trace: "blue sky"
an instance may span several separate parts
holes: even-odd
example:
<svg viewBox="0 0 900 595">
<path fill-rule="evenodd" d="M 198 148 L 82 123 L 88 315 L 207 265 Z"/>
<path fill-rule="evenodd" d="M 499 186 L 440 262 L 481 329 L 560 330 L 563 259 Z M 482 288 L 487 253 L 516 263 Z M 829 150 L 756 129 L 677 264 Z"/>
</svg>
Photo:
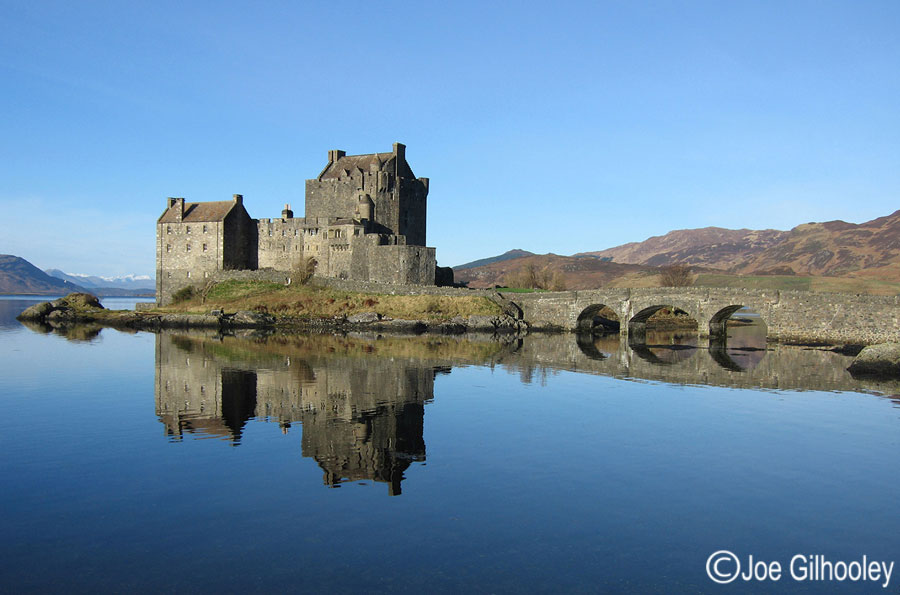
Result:
<svg viewBox="0 0 900 595">
<path fill-rule="evenodd" d="M 302 213 L 304 181 L 321 171 L 330 148 L 354 154 L 390 150 L 391 142 L 404 142 L 415 174 L 430 178 L 428 244 L 437 247 L 439 265 L 454 265 L 516 248 L 564 254 L 601 249 L 678 229 L 709 226 L 788 229 L 803 222 L 841 219 L 859 223 L 900 209 L 900 2 L 564 2 L 537 4 L 494 2 L 0 2 L 0 213 L 0 252 L 21 255 L 41 267 L 104 275 L 154 273 L 154 222 L 169 195 L 196 201 L 223 200 L 241 192 L 252 217 L 278 216 L 285 201 Z"/>
</svg>

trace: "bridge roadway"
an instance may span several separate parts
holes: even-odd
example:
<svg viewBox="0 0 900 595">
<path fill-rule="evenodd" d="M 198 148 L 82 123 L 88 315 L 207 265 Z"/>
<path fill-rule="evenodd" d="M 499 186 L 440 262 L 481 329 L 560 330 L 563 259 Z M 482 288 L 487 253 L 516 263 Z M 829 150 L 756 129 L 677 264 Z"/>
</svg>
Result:
<svg viewBox="0 0 900 595">
<path fill-rule="evenodd" d="M 681 309 L 697 321 L 700 335 L 713 338 L 725 336 L 725 321 L 734 313 L 745 306 L 759 315 L 766 324 L 768 338 L 781 341 L 818 341 L 839 344 L 872 344 L 892 341 L 900 343 L 900 296 L 882 296 L 794 291 L 686 287 L 678 288 L 654 288 L 585 290 L 561 292 L 505 293 L 504 297 L 518 307 L 522 317 L 532 329 L 563 330 L 589 330 L 596 322 L 597 313 L 605 306 L 615 312 L 621 325 L 621 332 L 629 334 L 631 342 L 641 342 L 648 317 L 661 308 L 670 307 Z"/>
</svg>

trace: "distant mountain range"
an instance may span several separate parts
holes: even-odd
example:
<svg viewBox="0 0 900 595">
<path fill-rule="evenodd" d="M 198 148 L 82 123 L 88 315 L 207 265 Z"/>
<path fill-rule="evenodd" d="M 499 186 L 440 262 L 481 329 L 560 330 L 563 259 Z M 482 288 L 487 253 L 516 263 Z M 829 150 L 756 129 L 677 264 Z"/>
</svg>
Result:
<svg viewBox="0 0 900 595">
<path fill-rule="evenodd" d="M 53 268 L 46 273 L 23 258 L 12 255 L 0 255 L 0 293 L 16 294 L 54 295 L 75 292 L 88 292 L 102 297 L 121 296 L 154 295 L 156 287 L 151 278 L 130 276 L 109 279 L 84 275 L 70 275 Z"/>
<path fill-rule="evenodd" d="M 699 270 L 737 275 L 770 275 L 828 277 L 847 277 L 900 283 L 900 210 L 893 214 L 860 224 L 835 221 L 799 225 L 789 231 L 708 228 L 672 231 L 664 235 L 599 251 L 580 253 L 572 256 L 538 255 L 522 250 L 514 250 L 501 255 L 454 267 L 456 281 L 468 282 L 470 287 L 488 287 L 502 283 L 505 275 L 522 267 L 530 266 L 562 271 L 569 289 L 578 289 L 605 286 L 647 286 L 659 271 L 659 267 L 674 264 L 687 264 Z"/>
<path fill-rule="evenodd" d="M 47 269 L 44 272 L 53 277 L 77 284 L 87 288 L 115 288 L 139 290 L 155 290 L 155 280 L 149 276 L 145 275 L 139 276 L 129 275 L 114 277 L 104 277 L 70 273 L 66 273 L 58 269 Z"/>
</svg>

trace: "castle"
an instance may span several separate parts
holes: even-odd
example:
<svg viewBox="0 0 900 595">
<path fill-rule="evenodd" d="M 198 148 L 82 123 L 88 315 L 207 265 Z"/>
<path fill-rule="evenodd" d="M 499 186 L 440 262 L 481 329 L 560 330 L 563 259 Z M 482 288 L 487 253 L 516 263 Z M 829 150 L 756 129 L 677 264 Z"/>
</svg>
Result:
<svg viewBox="0 0 900 595">
<path fill-rule="evenodd" d="M 202 287 L 220 271 L 269 269 L 288 272 L 303 268 L 310 259 L 315 260 L 315 276 L 392 284 L 434 285 L 436 271 L 435 248 L 426 247 L 426 200 L 429 188 L 429 178 L 416 178 L 405 158 L 405 145 L 395 142 L 392 152 L 349 156 L 340 150 L 329 150 L 327 164 L 318 177 L 305 181 L 305 218 L 295 218 L 288 204 L 279 218 L 253 220 L 244 207 L 242 196 L 236 193 L 231 201 L 189 203 L 183 198 L 168 198 L 166 209 L 157 221 L 157 304 L 171 304 L 173 294 L 186 286 Z"/>
</svg>

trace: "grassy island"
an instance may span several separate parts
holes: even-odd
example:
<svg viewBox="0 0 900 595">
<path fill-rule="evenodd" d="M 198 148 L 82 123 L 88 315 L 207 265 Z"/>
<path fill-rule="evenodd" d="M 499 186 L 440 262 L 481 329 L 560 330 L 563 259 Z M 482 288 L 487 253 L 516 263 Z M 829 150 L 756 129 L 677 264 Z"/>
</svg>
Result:
<svg viewBox="0 0 900 595">
<path fill-rule="evenodd" d="M 230 280 L 213 285 L 205 292 L 186 291 L 176 297 L 181 298 L 177 303 L 155 310 L 166 313 L 204 314 L 214 309 L 229 312 L 247 310 L 269 314 L 277 318 L 310 319 L 329 319 L 373 312 L 384 318 L 434 321 L 449 320 L 455 317 L 496 316 L 502 314 L 500 307 L 489 299 L 479 296 L 398 295 L 343 291 L 309 285 L 286 285 L 261 281 L 238 281 Z"/>
</svg>

